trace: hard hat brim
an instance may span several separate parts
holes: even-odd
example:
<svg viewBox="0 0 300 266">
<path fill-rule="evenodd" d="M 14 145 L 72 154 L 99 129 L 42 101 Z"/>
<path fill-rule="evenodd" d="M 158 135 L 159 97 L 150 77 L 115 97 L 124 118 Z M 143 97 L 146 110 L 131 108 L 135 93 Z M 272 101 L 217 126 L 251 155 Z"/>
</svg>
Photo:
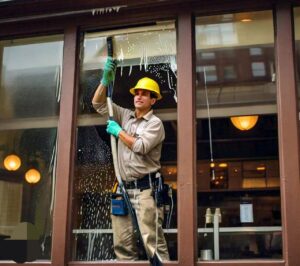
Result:
<svg viewBox="0 0 300 266">
<path fill-rule="evenodd" d="M 136 87 L 132 88 L 128 91 L 133 95 L 135 95 L 135 90 L 139 89 L 144 90 L 146 90 L 152 92 L 157 95 L 157 100 L 158 100 L 162 99 L 162 95 L 157 93 L 156 91 L 148 89 L 141 88 L 137 88 Z"/>
</svg>

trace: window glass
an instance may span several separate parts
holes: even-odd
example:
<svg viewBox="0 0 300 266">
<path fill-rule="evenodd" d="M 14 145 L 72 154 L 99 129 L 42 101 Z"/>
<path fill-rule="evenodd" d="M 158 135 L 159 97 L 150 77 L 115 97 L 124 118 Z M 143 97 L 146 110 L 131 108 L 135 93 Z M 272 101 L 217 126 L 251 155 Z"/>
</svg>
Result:
<svg viewBox="0 0 300 266">
<path fill-rule="evenodd" d="M 277 115 L 274 53 L 274 36 L 272 11 L 261 11 L 202 17 L 196 18 L 196 86 L 197 126 L 197 187 L 198 209 L 198 260 L 276 258 L 282 258 L 280 186 L 279 177 Z"/>
<path fill-rule="evenodd" d="M 37 43 L 27 39 L 2 41 L 0 45 L 2 66 L 1 67 L 1 83 L 0 112 L 0 119 L 12 119 L 34 117 L 49 117 L 58 115 L 59 108 L 61 75 L 62 45 L 61 37 L 39 37 Z"/>
<path fill-rule="evenodd" d="M 176 35 L 174 22 L 158 22 L 151 26 L 124 29 L 107 32 L 84 33 L 81 51 L 81 63 L 77 139 L 77 148 L 74 194 L 72 244 L 72 259 L 87 261 L 116 259 L 113 246 L 113 234 L 111 218 L 111 196 L 115 178 L 110 142 L 110 137 L 106 131 L 107 116 L 100 116 L 94 109 L 92 105 L 92 99 L 102 77 L 104 67 L 107 57 L 107 36 L 113 36 L 114 57 L 118 60 L 112 98 L 113 102 L 125 108 L 134 109 L 133 96 L 129 93 L 129 89 L 134 87 L 139 79 L 146 77 L 154 79 L 158 83 L 163 98 L 154 105 L 154 112 L 163 122 L 165 133 L 165 139 L 163 143 L 161 157 L 161 171 L 166 183 L 172 186 L 172 199 L 165 208 L 163 228 L 171 260 L 177 260 L 177 227 L 176 204 L 177 148 L 177 97 L 176 93 L 177 79 L 176 46 Z M 138 259 L 146 259 L 141 255 Z"/>
<path fill-rule="evenodd" d="M 254 62 L 251 64 L 252 72 L 253 77 L 262 77 L 266 75 L 265 64 L 262 62 Z"/>
<path fill-rule="evenodd" d="M 0 169 L 0 260 L 14 260 L 18 262 L 37 260 L 50 260 L 51 248 L 52 222 L 55 176 L 57 126 L 61 84 L 61 75 L 63 44 L 63 36 L 47 36 L 41 37 L 0 41 L 1 76 L 0 99 L 0 156 L 1 160 Z"/>
</svg>

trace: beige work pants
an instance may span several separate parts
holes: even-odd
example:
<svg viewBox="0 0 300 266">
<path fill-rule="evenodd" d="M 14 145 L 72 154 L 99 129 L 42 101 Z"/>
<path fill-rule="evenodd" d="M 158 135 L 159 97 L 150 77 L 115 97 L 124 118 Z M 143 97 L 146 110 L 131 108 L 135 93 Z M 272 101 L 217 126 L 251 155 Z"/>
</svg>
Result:
<svg viewBox="0 0 300 266">
<path fill-rule="evenodd" d="M 155 250 L 162 260 L 169 260 L 169 255 L 167 246 L 162 227 L 164 216 L 163 207 L 157 208 L 153 198 L 151 189 L 143 190 L 141 193 L 139 189 L 130 189 L 128 191 L 132 204 L 136 211 L 139 226 L 148 254 L 152 257 Z M 112 219 L 113 236 L 114 248 L 116 256 L 118 260 L 138 260 L 138 250 L 133 232 L 134 230 L 130 214 L 126 216 L 119 216 L 111 215 Z"/>
</svg>

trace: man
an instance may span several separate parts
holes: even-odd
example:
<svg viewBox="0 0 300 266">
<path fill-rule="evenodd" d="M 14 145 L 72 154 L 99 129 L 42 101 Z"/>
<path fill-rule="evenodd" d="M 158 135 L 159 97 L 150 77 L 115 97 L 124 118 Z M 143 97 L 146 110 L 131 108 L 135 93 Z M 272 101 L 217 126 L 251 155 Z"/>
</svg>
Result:
<svg viewBox="0 0 300 266">
<path fill-rule="evenodd" d="M 155 251 L 160 256 L 162 260 L 169 260 L 169 256 L 167 246 L 162 227 L 164 215 L 163 211 L 163 207 L 158 207 L 153 197 L 153 186 L 157 173 L 160 169 L 160 162 L 162 143 L 165 137 L 164 127 L 162 121 L 153 114 L 152 106 L 162 98 L 158 83 L 152 79 L 146 77 L 139 80 L 135 87 L 130 89 L 130 93 L 134 96 L 134 111 L 128 110 L 113 103 L 114 120 L 108 120 L 107 128 L 107 132 L 118 138 L 118 160 L 120 169 L 120 173 L 131 200 L 132 204 L 136 211 L 139 226 L 148 254 L 152 257 Z M 122 216 L 118 216 L 112 215 L 112 224 L 114 235 L 114 249 L 118 260 L 138 260 L 138 250 L 134 234 L 134 230 L 130 215 Z M 96 111 L 101 114 L 107 114 L 106 95 L 106 91 L 109 84 L 114 81 L 116 66 L 116 62 L 109 56 L 104 68 L 102 80 L 95 93 L 92 102 Z"/>
</svg>

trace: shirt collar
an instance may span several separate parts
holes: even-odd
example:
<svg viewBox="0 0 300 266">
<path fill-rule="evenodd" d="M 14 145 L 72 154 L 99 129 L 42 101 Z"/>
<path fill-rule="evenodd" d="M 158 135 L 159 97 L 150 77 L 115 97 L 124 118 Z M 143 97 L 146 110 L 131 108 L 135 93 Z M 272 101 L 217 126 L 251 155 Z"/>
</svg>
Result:
<svg viewBox="0 0 300 266">
<path fill-rule="evenodd" d="M 148 121 L 149 119 L 150 121 L 150 119 L 153 114 L 153 109 L 152 109 L 147 113 L 142 117 L 142 118 Z M 133 110 L 130 116 L 133 118 L 136 118 L 135 113 Z"/>
<path fill-rule="evenodd" d="M 151 109 L 148 113 L 143 116 L 144 119 L 148 121 L 149 119 L 150 121 L 150 119 L 153 114 L 153 109 Z"/>
</svg>

